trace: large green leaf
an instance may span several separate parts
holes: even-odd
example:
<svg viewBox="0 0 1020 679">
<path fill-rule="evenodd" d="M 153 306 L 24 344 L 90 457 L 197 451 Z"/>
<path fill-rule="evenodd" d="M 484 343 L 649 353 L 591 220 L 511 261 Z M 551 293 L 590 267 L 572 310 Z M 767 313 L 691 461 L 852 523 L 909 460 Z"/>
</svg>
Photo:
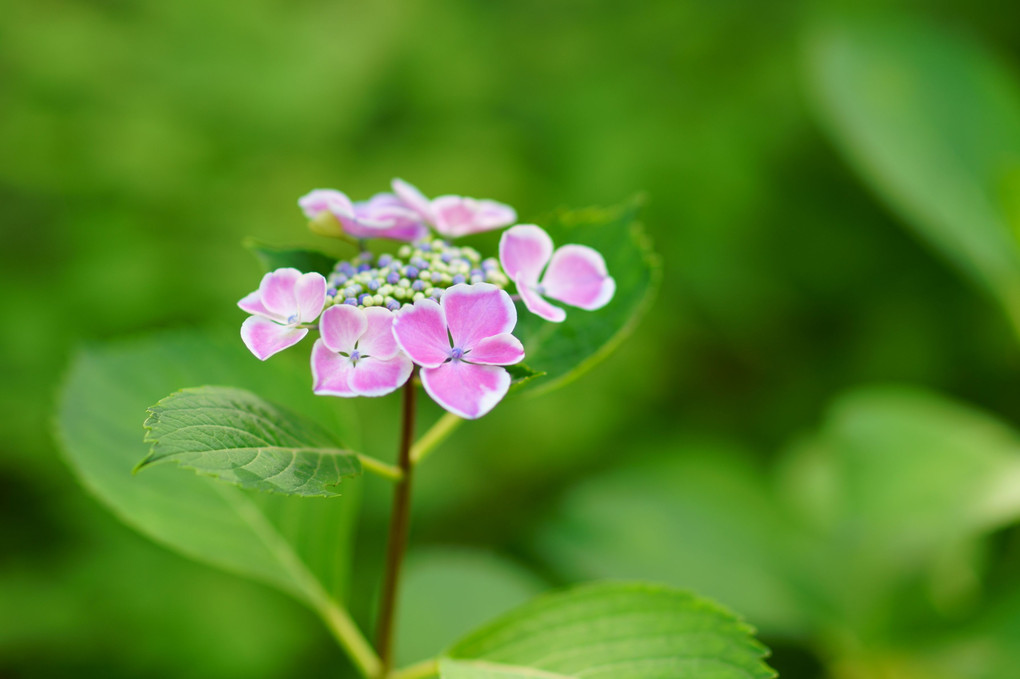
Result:
<svg viewBox="0 0 1020 679">
<path fill-rule="evenodd" d="M 551 518 L 538 532 L 534 550 L 551 568 L 573 580 L 613 578 L 638 578 L 687 588 L 730 605 L 767 634 L 793 636 L 805 633 L 810 627 L 810 605 L 796 560 L 800 545 L 794 522 L 784 515 L 781 504 L 773 498 L 764 472 L 746 455 L 718 445 L 673 444 L 667 453 L 626 465 L 582 482 L 568 492 Z"/>
<path fill-rule="evenodd" d="M 655 585 L 636 583 L 599 583 L 540 597 L 473 633 L 450 648 L 439 661 L 442 679 L 521 679 L 542 677 L 552 679 L 590 678 L 665 679 L 767 679 L 776 675 L 763 661 L 768 651 L 751 637 L 753 630 L 731 613 L 713 603 L 681 591 Z"/>
<path fill-rule="evenodd" d="M 133 476 L 131 470 L 144 453 L 142 421 L 147 406 L 168 392 L 193 383 L 230 383 L 268 394 L 350 440 L 355 433 L 338 415 L 337 400 L 312 396 L 307 366 L 300 356 L 283 354 L 264 364 L 250 355 L 236 336 L 226 339 L 220 333 L 179 332 L 159 334 L 140 340 L 115 343 L 82 351 L 75 359 L 59 400 L 58 432 L 67 460 L 87 488 L 125 522 L 160 542 L 198 560 L 271 584 L 297 597 L 335 623 L 349 567 L 350 548 L 359 495 L 356 484 L 350 482 L 343 498 L 307 498 L 250 492 L 184 471 L 173 465 L 160 465 Z"/>
<path fill-rule="evenodd" d="M 340 496 L 335 489 L 344 477 L 361 475 L 361 464 L 356 453 L 345 449 L 336 436 L 315 422 L 269 403 L 248 391 L 230 387 L 200 387 L 184 389 L 169 396 L 148 409 L 150 414 L 144 425 L 147 431 L 145 441 L 152 444 L 149 454 L 138 466 L 139 470 L 149 465 L 164 461 L 175 461 L 185 468 L 249 489 L 303 496 Z"/>
<path fill-rule="evenodd" d="M 588 311 L 567 307 L 567 317 L 563 323 L 550 323 L 529 312 L 522 304 L 518 304 L 519 320 L 514 332 L 524 343 L 527 364 L 532 370 L 547 375 L 522 385 L 520 391 L 533 389 L 544 391 L 565 384 L 602 359 L 623 341 L 652 303 L 661 275 L 661 266 L 642 227 L 636 220 L 641 201 L 637 199 L 615 208 L 562 211 L 540 225 L 548 231 L 557 247 L 569 243 L 589 245 L 605 256 L 609 273 L 616 281 L 616 292 L 612 301 L 599 311 Z"/>
<path fill-rule="evenodd" d="M 1020 326 L 1020 252 L 1009 219 L 1017 204 L 1003 199 L 1015 192 L 1017 171 L 1020 166 L 1020 94 L 1015 77 L 995 57 L 962 36 L 933 28 L 916 19 L 907 21 L 845 21 L 819 28 L 812 34 L 806 51 L 808 78 L 820 119 L 840 148 L 868 183 L 924 238 L 999 298 L 1015 321 Z"/>
<path fill-rule="evenodd" d="M 855 391 L 835 402 L 819 434 L 796 445 L 783 461 L 781 492 L 796 512 L 808 522 L 816 543 L 811 562 L 824 581 L 835 618 L 859 634 L 886 637 L 890 626 L 910 627 L 910 615 L 932 615 L 907 609 L 896 597 L 925 581 L 930 592 L 926 598 L 949 604 L 967 591 L 952 591 L 962 584 L 977 582 L 975 574 L 961 580 L 956 574 L 968 567 L 965 549 L 980 536 L 1020 518 L 1020 436 L 991 416 L 936 395 L 918 390 L 890 387 Z"/>
</svg>

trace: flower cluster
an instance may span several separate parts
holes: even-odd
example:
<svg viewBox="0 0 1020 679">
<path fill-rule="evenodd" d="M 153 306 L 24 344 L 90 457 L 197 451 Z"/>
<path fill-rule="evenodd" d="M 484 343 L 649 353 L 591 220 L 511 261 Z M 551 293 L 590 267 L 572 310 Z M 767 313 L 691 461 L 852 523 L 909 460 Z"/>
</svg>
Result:
<svg viewBox="0 0 1020 679">
<path fill-rule="evenodd" d="M 394 312 L 404 304 L 428 298 L 438 301 L 446 288 L 463 283 L 490 283 L 504 290 L 510 283 L 495 258 L 482 259 L 477 251 L 469 247 L 457 247 L 444 240 L 425 238 L 400 247 L 396 255 L 385 253 L 377 256 L 367 250 L 352 261 L 340 261 L 327 279 L 327 305 L 341 304 L 364 307 L 382 306 Z"/>
<path fill-rule="evenodd" d="M 373 254 L 365 249 L 353 260 L 338 262 L 329 276 L 284 268 L 265 274 L 258 288 L 237 303 L 249 315 L 240 328 L 243 342 L 261 361 L 301 341 L 312 328 L 320 332 L 310 355 L 314 393 L 343 397 L 387 395 L 407 383 L 417 366 L 423 388 L 440 406 L 461 417 L 473 419 L 488 413 L 506 394 L 512 381 L 504 366 L 516 364 L 526 356 L 523 345 L 512 333 L 517 323 L 517 307 L 506 289 L 512 282 L 525 309 L 551 322 L 563 322 L 567 313 L 549 299 L 586 310 L 598 309 L 610 302 L 616 289 L 601 255 L 587 246 L 571 244 L 555 249 L 551 237 L 537 225 L 515 225 L 503 232 L 499 245 L 499 258 L 485 258 L 473 248 L 454 245 L 451 239 L 512 225 L 517 219 L 514 209 L 498 202 L 450 195 L 429 199 L 409 183 L 394 179 L 391 193 L 380 193 L 365 201 L 353 202 L 341 191 L 318 189 L 298 200 L 314 231 L 323 235 L 403 241 L 394 253 Z"/>
</svg>

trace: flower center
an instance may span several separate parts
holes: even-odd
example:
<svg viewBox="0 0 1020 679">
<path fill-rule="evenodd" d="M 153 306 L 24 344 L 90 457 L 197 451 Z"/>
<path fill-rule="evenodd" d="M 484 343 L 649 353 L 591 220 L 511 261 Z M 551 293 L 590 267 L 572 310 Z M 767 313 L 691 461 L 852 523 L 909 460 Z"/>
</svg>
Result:
<svg viewBox="0 0 1020 679">
<path fill-rule="evenodd" d="M 352 364 L 356 365 L 357 363 L 362 357 L 358 349 L 351 352 L 349 357 Z"/>
<path fill-rule="evenodd" d="M 458 362 L 463 358 L 464 352 L 463 348 L 455 347 L 449 351 L 450 358 L 454 362 Z"/>
<path fill-rule="evenodd" d="M 287 324 L 290 325 L 294 325 L 298 323 L 299 319 L 299 314 L 291 314 L 287 319 Z"/>
</svg>

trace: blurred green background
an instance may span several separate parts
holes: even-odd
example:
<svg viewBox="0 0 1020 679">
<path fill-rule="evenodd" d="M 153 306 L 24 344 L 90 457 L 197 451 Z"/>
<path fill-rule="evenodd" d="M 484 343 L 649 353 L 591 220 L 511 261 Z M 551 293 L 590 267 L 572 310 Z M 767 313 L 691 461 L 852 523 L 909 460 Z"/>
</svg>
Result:
<svg viewBox="0 0 1020 679">
<path fill-rule="evenodd" d="M 9 330 L 0 335 L 0 546 L 0 677 L 282 677 L 345 673 L 346 661 L 312 615 L 279 593 L 188 561 L 132 532 L 83 491 L 60 456 L 52 435 L 54 395 L 76 346 L 167 328 L 211 325 L 232 333 L 243 318 L 234 302 L 256 286 L 261 270 L 240 244 L 245 235 L 273 243 L 313 243 L 295 201 L 313 187 L 336 187 L 364 199 L 400 175 L 431 195 L 452 193 L 505 200 L 527 221 L 562 206 L 609 205 L 647 191 L 643 220 L 665 262 L 664 282 L 654 309 L 606 363 L 574 384 L 541 398 L 510 400 L 483 421 L 462 428 L 419 475 L 401 654 L 407 660 L 423 658 L 488 616 L 553 586 L 596 577 L 644 577 L 716 597 L 757 625 L 783 678 L 1009 678 L 1020 661 L 1020 532 L 1018 528 L 1019 339 L 1011 324 L 1016 238 L 1001 223 L 1020 224 L 1020 156 L 997 157 L 1020 148 L 1014 63 L 1020 50 L 1020 10 L 1006 0 L 863 3 L 897 19 L 847 17 L 834 2 L 198 2 L 6 0 L 0 4 L 0 278 Z M 355 614 L 368 627 L 388 502 L 384 485 L 369 482 L 351 591 Z M 910 107 L 911 70 L 880 69 L 912 57 L 933 78 Z M 987 184 L 996 186 L 988 220 L 961 206 Z M 367 431 L 365 445 L 387 458 L 393 433 Z M 378 422 L 394 404 L 359 404 L 365 422 Z M 990 87 L 991 114 L 960 82 Z M 981 174 L 993 155 L 1006 183 Z M 439 594 L 458 590 L 456 606 Z M 924 152 L 945 143 L 948 155 Z"/>
</svg>

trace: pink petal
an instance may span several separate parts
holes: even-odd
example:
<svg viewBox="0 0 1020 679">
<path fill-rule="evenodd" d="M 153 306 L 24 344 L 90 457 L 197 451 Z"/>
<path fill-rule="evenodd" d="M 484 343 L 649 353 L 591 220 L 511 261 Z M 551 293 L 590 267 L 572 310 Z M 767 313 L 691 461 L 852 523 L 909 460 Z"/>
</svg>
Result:
<svg viewBox="0 0 1020 679">
<path fill-rule="evenodd" d="M 426 368 L 420 372 L 423 386 L 428 394 L 445 409 L 463 418 L 476 419 L 488 413 L 506 394 L 511 382 L 510 375 L 502 367 L 483 365 L 475 365 L 460 361 L 452 361 L 436 367 Z"/>
<path fill-rule="evenodd" d="M 338 304 L 328 308 L 322 315 L 319 326 L 322 341 L 331 352 L 343 352 L 349 354 L 354 350 L 359 339 L 368 327 L 368 322 L 364 310 L 350 305 Z"/>
<path fill-rule="evenodd" d="M 454 238 L 472 233 L 476 210 L 473 199 L 452 195 L 444 195 L 434 199 L 431 204 L 431 208 L 435 221 L 436 230 L 444 236 Z"/>
<path fill-rule="evenodd" d="M 339 217 L 351 217 L 354 212 L 352 203 L 348 197 L 341 192 L 330 189 L 317 189 L 310 192 L 298 200 L 298 204 L 309 219 L 313 219 L 321 213 L 328 211 Z"/>
<path fill-rule="evenodd" d="M 267 274 L 262 278 L 259 289 L 262 304 L 270 313 L 288 322 L 290 317 L 299 312 L 295 290 L 295 285 L 302 275 L 296 268 L 281 268 Z"/>
<path fill-rule="evenodd" d="M 542 288 L 547 296 L 573 306 L 589 310 L 601 308 L 611 300 L 615 292 L 615 280 L 608 276 L 605 261 L 601 254 L 589 247 L 580 245 L 564 245 L 554 253 L 542 281 Z"/>
<path fill-rule="evenodd" d="M 490 283 L 456 284 L 445 290 L 440 301 L 447 322 L 454 346 L 466 351 L 474 348 L 476 344 L 484 338 L 512 331 L 517 321 L 516 309 L 509 295 Z"/>
<path fill-rule="evenodd" d="M 500 262 L 505 273 L 515 281 L 519 279 L 527 284 L 536 284 L 543 269 L 553 253 L 553 242 L 547 233 L 536 225 L 517 225 L 502 233 L 499 246 Z"/>
<path fill-rule="evenodd" d="M 416 364 L 426 367 L 438 366 L 448 359 L 451 347 L 443 310 L 439 304 L 429 299 L 420 300 L 409 306 L 405 306 L 395 314 L 393 325 L 394 337 L 401 348 Z"/>
<path fill-rule="evenodd" d="M 515 282 L 518 292 L 527 309 L 533 313 L 551 322 L 561 322 L 565 320 L 566 314 L 564 310 L 549 303 L 543 298 L 528 284 L 519 278 Z"/>
<path fill-rule="evenodd" d="M 395 194 L 402 202 L 406 206 L 417 213 L 428 222 L 434 219 L 429 200 L 414 186 L 398 178 L 392 180 L 391 186 Z"/>
<path fill-rule="evenodd" d="M 311 365 L 313 377 L 313 392 L 320 395 L 329 395 L 345 397 L 351 397 L 359 395 L 350 387 L 350 380 L 354 371 L 354 367 L 350 359 L 332 351 L 321 338 L 314 343 L 311 355 Z"/>
<path fill-rule="evenodd" d="M 294 290 L 298 308 L 299 320 L 304 323 L 312 323 L 322 311 L 326 298 L 327 283 L 325 278 L 317 272 L 311 272 L 301 276 L 296 283 Z"/>
<path fill-rule="evenodd" d="M 449 237 L 458 237 L 505 226 L 516 220 L 516 212 L 510 207 L 492 200 L 479 200 L 459 196 L 448 195 L 435 198 L 431 204 L 436 230 Z"/>
<path fill-rule="evenodd" d="M 522 344 L 513 334 L 505 333 L 481 339 L 469 352 L 464 355 L 464 360 L 477 364 L 496 365 L 509 365 L 517 363 L 524 358 L 524 352 Z"/>
<path fill-rule="evenodd" d="M 308 329 L 288 327 L 259 316 L 251 316 L 241 325 L 241 336 L 244 343 L 255 356 L 263 361 L 275 354 L 297 343 L 308 333 Z"/>
<path fill-rule="evenodd" d="M 368 307 L 363 312 L 367 320 L 366 328 L 358 341 L 358 350 L 361 355 L 383 360 L 392 358 L 398 355 L 400 350 L 392 331 L 394 317 L 394 313 L 383 307 Z"/>
<path fill-rule="evenodd" d="M 263 306 L 260 292 L 257 290 L 243 297 L 238 303 L 238 306 L 247 313 L 255 315 L 272 316 L 272 314 Z"/>
<path fill-rule="evenodd" d="M 410 376 L 413 369 L 413 364 L 407 356 L 398 353 L 390 359 L 382 360 L 370 357 L 360 360 L 354 368 L 350 380 L 350 388 L 359 395 L 371 397 L 382 396 L 395 390 L 405 383 Z"/>
<path fill-rule="evenodd" d="M 516 212 L 512 207 L 495 201 L 487 200 L 478 201 L 479 209 L 476 219 L 476 224 L 480 227 L 479 230 L 487 230 L 505 227 L 515 222 L 517 218 Z"/>
</svg>

